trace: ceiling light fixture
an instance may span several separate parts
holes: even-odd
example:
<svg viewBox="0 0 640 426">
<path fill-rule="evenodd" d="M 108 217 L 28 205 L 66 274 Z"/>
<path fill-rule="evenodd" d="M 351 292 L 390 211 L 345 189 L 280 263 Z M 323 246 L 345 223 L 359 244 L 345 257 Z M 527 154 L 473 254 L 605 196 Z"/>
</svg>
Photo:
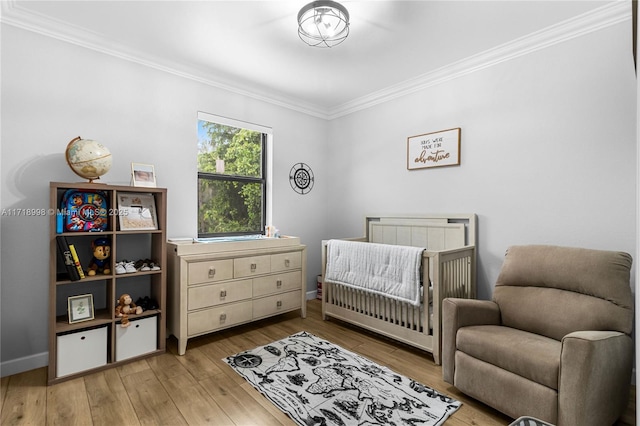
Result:
<svg viewBox="0 0 640 426">
<path fill-rule="evenodd" d="M 316 47 L 332 47 L 344 41 L 347 37 L 349 33 L 349 14 L 346 8 L 337 2 L 328 0 L 311 2 L 302 8 L 298 14 L 298 33 L 300 37 L 306 44 Z"/>
</svg>

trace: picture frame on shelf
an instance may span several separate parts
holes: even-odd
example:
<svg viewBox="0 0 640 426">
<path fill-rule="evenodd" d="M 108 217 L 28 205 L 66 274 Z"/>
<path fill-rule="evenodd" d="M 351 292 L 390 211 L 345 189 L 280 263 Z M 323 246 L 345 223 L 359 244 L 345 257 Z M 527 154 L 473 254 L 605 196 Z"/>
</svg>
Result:
<svg viewBox="0 0 640 426">
<path fill-rule="evenodd" d="M 92 320 L 95 318 L 94 311 L 93 294 L 83 294 L 85 295 L 80 295 L 68 297 L 68 316 L 69 324 Z"/>
<path fill-rule="evenodd" d="M 149 164 L 137 163 L 131 162 L 132 186 L 137 187 L 156 187 L 156 176 L 155 172 L 154 165 Z"/>
<path fill-rule="evenodd" d="M 158 230 L 158 225 L 155 201 L 155 197 L 150 193 L 130 193 L 122 192 L 117 194 L 118 212 L 120 231 Z"/>
</svg>

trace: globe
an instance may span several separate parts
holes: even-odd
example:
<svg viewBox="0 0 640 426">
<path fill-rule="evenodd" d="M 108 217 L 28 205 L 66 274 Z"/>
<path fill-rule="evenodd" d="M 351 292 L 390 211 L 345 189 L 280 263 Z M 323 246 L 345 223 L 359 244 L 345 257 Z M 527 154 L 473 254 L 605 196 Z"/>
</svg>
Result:
<svg viewBox="0 0 640 426">
<path fill-rule="evenodd" d="M 99 142 L 93 140 L 77 137 L 69 142 L 66 149 L 66 158 L 67 162 L 74 173 L 83 178 L 88 179 L 90 183 L 99 178 L 110 170 L 112 163 L 112 156 L 109 150 Z"/>
</svg>

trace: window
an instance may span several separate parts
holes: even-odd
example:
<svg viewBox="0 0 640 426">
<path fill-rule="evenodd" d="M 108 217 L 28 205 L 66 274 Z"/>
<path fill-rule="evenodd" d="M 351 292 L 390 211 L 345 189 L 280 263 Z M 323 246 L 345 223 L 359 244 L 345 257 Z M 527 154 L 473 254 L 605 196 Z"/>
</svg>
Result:
<svg viewBox="0 0 640 426">
<path fill-rule="evenodd" d="M 263 234 L 265 229 L 267 210 L 267 148 L 270 129 L 264 127 L 203 113 L 198 113 L 198 237 Z"/>
</svg>

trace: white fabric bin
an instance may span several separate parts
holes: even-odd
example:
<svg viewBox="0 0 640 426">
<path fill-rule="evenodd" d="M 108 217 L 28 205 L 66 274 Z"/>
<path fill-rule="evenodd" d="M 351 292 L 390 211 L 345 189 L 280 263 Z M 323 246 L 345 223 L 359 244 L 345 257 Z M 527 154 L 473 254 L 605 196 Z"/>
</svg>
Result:
<svg viewBox="0 0 640 426">
<path fill-rule="evenodd" d="M 57 336 L 57 362 L 56 377 L 60 377 L 79 372 L 106 365 L 107 361 L 107 335 L 108 327 L 104 326 L 96 329 L 84 330 Z"/>
<path fill-rule="evenodd" d="M 130 326 L 125 328 L 121 327 L 118 323 L 116 327 L 115 360 L 120 361 L 157 350 L 157 316 L 140 319 L 132 319 L 130 315 Z"/>
</svg>

